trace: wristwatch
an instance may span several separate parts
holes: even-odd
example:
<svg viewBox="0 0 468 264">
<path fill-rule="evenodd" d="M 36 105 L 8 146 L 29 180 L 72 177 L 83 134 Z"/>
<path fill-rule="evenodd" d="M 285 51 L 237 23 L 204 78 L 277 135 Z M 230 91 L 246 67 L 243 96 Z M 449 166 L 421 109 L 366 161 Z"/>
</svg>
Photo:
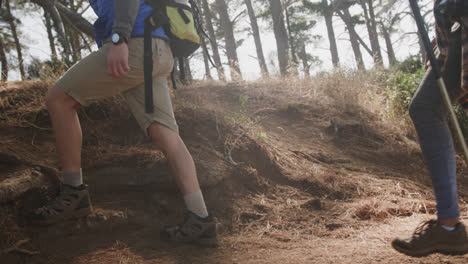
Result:
<svg viewBox="0 0 468 264">
<path fill-rule="evenodd" d="M 112 32 L 111 39 L 112 43 L 115 45 L 119 44 L 123 42 L 128 43 L 128 41 L 123 35 L 118 32 L 114 32 L 113 34 Z"/>
</svg>

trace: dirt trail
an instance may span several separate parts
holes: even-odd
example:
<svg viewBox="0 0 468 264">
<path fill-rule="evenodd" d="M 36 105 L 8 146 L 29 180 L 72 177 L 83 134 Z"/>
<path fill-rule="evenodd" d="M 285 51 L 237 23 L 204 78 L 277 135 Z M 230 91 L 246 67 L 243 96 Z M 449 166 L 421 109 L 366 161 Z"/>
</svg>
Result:
<svg viewBox="0 0 468 264">
<path fill-rule="evenodd" d="M 269 83 L 231 84 L 203 83 L 180 89 L 175 93 L 176 114 L 182 136 L 194 157 L 207 204 L 219 221 L 220 245 L 216 250 L 187 245 L 169 244 L 159 239 L 159 230 L 164 225 L 178 220 L 182 213 L 183 202 L 170 176 L 167 164 L 160 152 L 154 149 L 141 132 L 119 98 L 93 105 L 80 113 L 85 134 L 84 155 L 85 181 L 89 184 L 95 212 L 92 216 L 46 228 L 35 228 L 26 224 L 23 215 L 46 200 L 56 190 L 57 164 L 47 113 L 38 97 L 48 84 L 41 83 L 23 84 L 23 89 L 0 89 L 0 141 L 0 210 L 0 253 L 20 240 L 29 239 L 21 247 L 30 253 L 14 251 L 1 254 L 2 263 L 378 263 L 468 263 L 468 256 L 452 257 L 437 254 L 426 258 L 409 258 L 394 251 L 389 244 L 395 235 L 410 233 L 420 221 L 430 218 L 435 211 L 430 184 L 414 137 L 391 129 L 376 114 L 357 104 L 346 104 L 333 93 L 308 96 L 283 89 L 289 85 L 287 81 L 273 81 Z M 463 216 L 467 215 L 465 199 L 467 190 L 466 167 L 460 166 L 459 171 Z M 37 188 L 44 185 L 50 188 Z"/>
</svg>

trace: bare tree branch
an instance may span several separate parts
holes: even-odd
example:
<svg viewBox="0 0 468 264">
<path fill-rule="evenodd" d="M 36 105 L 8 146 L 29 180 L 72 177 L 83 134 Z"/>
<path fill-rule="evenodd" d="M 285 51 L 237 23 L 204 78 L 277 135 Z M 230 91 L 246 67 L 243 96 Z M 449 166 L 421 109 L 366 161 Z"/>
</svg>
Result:
<svg viewBox="0 0 468 264">
<path fill-rule="evenodd" d="M 29 0 L 32 2 L 39 5 L 49 12 L 49 13 L 53 15 L 52 9 L 56 9 L 61 16 L 65 17 L 78 29 L 82 32 L 91 37 L 94 37 L 94 32 L 92 24 L 80 15 L 73 11 L 68 8 L 62 4 L 54 0 Z"/>
</svg>

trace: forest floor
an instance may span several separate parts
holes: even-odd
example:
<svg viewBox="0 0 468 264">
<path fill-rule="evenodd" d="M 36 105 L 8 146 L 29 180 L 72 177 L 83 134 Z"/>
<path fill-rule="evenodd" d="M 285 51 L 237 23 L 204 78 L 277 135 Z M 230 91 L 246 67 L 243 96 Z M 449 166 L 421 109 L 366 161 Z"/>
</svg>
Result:
<svg viewBox="0 0 468 264">
<path fill-rule="evenodd" d="M 87 218 L 47 227 L 35 227 L 28 224 L 25 215 L 48 199 L 57 188 L 58 164 L 50 122 L 42 100 L 50 82 L 10 82 L 0 88 L 0 263 L 9 263 L 468 263 L 468 256 L 447 256 L 436 254 L 423 258 L 410 258 L 395 251 L 390 245 L 394 236 L 410 234 L 421 221 L 434 217 L 435 208 L 431 186 L 414 133 L 406 121 L 393 118 L 379 96 L 379 89 L 358 76 L 339 77 L 325 76 L 313 81 L 277 80 L 242 83 L 201 82 L 175 90 L 173 100 L 181 134 L 194 158 L 207 205 L 218 221 L 219 247 L 213 248 L 167 243 L 159 238 L 161 226 L 180 220 L 183 212 L 183 202 L 170 175 L 168 166 L 162 154 L 152 146 L 129 113 L 121 98 L 113 98 L 90 106 L 80 112 L 84 134 L 83 169 L 95 211 Z M 467 225 L 468 171 L 462 161 L 458 160 L 460 196 L 463 220 Z"/>
</svg>

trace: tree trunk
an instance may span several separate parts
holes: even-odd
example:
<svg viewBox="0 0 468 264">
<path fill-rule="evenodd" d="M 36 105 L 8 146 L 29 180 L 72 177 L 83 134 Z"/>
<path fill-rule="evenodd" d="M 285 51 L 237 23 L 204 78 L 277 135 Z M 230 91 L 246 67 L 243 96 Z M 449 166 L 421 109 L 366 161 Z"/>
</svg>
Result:
<svg viewBox="0 0 468 264">
<path fill-rule="evenodd" d="M 17 32 L 15 21 L 15 19 L 11 12 L 10 4 L 10 0 L 5 0 L 5 4 L 8 17 L 8 23 L 10 27 L 15 44 L 18 58 L 18 65 L 20 72 L 22 80 L 25 80 L 25 68 L 24 70 L 22 51 Z"/>
<path fill-rule="evenodd" d="M 370 56 L 373 57 L 373 53 L 372 51 L 357 33 L 355 36 L 358 41 L 365 50 L 366 51 L 367 51 Z"/>
<path fill-rule="evenodd" d="M 175 58 L 174 61 L 173 69 L 173 73 L 170 74 L 173 74 L 174 78 L 173 80 L 174 82 L 172 84 L 174 89 L 177 85 L 176 82 L 182 83 L 181 77 L 181 73 L 179 69 L 179 58 Z M 172 79 L 172 76 L 171 77 Z M 185 76 L 184 77 L 185 79 Z"/>
<path fill-rule="evenodd" d="M 251 25 L 254 39 L 255 43 L 257 56 L 261 72 L 263 78 L 268 78 L 269 75 L 268 72 L 265 59 L 264 57 L 262 45 L 258 26 L 257 21 L 252 5 L 251 0 L 244 0 L 247 7 L 248 13 L 250 20 Z"/>
<path fill-rule="evenodd" d="M 211 75 L 210 66 L 209 62 L 208 57 L 209 56 L 206 44 L 205 38 L 202 34 L 200 37 L 201 41 L 202 52 L 205 69 L 205 75 L 208 80 L 212 80 L 213 79 Z"/>
<path fill-rule="evenodd" d="M 282 9 L 281 2 L 280 0 L 269 0 L 270 4 L 271 12 L 273 20 L 274 33 L 276 41 L 277 46 L 278 58 L 281 76 L 285 76 L 288 74 L 289 60 L 288 49 L 289 51 L 288 36 L 285 26 L 284 21 Z"/>
<path fill-rule="evenodd" d="M 302 61 L 303 65 L 304 78 L 309 79 L 310 77 L 310 68 L 306 51 L 305 47 L 305 43 L 302 42 L 300 45 L 299 50 L 299 56 Z"/>
<path fill-rule="evenodd" d="M 49 43 L 51 51 L 52 61 L 56 60 L 57 58 L 57 53 L 55 43 L 55 39 L 52 32 L 52 26 L 49 13 L 44 9 L 44 15 L 45 23 L 49 41 Z"/>
<path fill-rule="evenodd" d="M 65 26 L 66 33 L 68 37 L 71 48 L 72 53 L 72 57 L 73 63 L 78 61 L 81 60 L 81 51 L 80 34 L 79 30 L 76 30 L 74 26 L 70 23 L 66 23 L 66 28 Z M 68 0 L 68 5 L 67 7 L 72 11 L 76 13 L 77 9 L 75 5 L 75 0 Z M 66 22 L 67 22 L 68 18 L 65 18 Z"/>
<path fill-rule="evenodd" d="M 354 53 L 357 66 L 358 70 L 360 70 L 364 71 L 365 69 L 362 54 L 360 50 L 358 38 L 358 35 L 355 30 L 350 13 L 348 8 L 345 8 L 340 11 L 338 11 L 338 13 L 341 18 L 345 23 L 349 33 L 351 45 Z"/>
<path fill-rule="evenodd" d="M 186 79 L 188 82 L 192 82 L 193 81 L 193 77 L 191 71 L 190 63 L 189 58 L 185 58 L 183 59 L 184 63 L 184 66 Z"/>
<path fill-rule="evenodd" d="M 79 14 L 71 10 L 62 4 L 54 0 L 30 0 L 30 1 L 39 5 L 52 15 L 52 19 L 55 24 L 56 16 L 54 10 L 56 10 L 58 15 L 60 12 L 60 15 L 67 18 L 65 23 L 70 23 L 82 32 L 86 34 L 91 37 L 94 37 L 93 25 Z M 62 24 L 62 30 L 63 28 L 63 22 Z M 57 32 L 59 35 L 60 38 L 60 34 Z"/>
<path fill-rule="evenodd" d="M 376 38 L 376 42 L 380 56 L 382 58 L 379 41 L 378 42 L 377 24 L 375 17 L 374 7 L 372 1 L 373 0 L 367 0 L 367 1 L 369 8 L 370 23 Z"/>
<path fill-rule="evenodd" d="M 372 56 L 375 64 L 379 67 L 383 67 L 383 63 L 382 56 L 380 49 L 380 44 L 379 44 L 377 32 L 375 24 L 375 19 L 374 12 L 372 4 L 372 2 L 367 0 L 360 0 L 360 3 L 363 10 L 367 28 L 372 51 Z M 369 8 L 368 10 L 367 6 L 368 4 Z"/>
<path fill-rule="evenodd" d="M 213 57 L 217 72 L 219 80 L 224 81 L 226 81 L 226 79 L 223 67 L 221 62 L 215 31 L 212 22 L 212 18 L 211 13 L 207 0 L 200 0 L 202 1 L 203 9 L 202 8 L 204 19 L 205 17 L 205 21 L 210 39 L 211 48 L 212 48 Z"/>
<path fill-rule="evenodd" d="M 61 5 L 61 4 L 54 1 L 48 0 L 31 0 L 31 1 L 40 5 L 50 14 L 52 19 L 54 23 L 55 28 L 58 35 L 59 40 L 61 44 L 64 49 L 64 55 L 63 57 L 68 61 L 70 60 L 71 54 L 70 46 L 68 44 L 62 19 L 59 12 L 57 8 L 57 6 Z M 63 7 L 67 9 L 69 8 Z M 74 11 L 69 11 L 72 12 Z"/>
<path fill-rule="evenodd" d="M 397 61 L 396 58 L 392 43 L 391 38 L 389 31 L 385 28 L 384 23 L 381 23 L 380 26 L 381 31 L 383 36 L 385 40 L 387 52 L 388 59 L 391 66 L 395 65 Z"/>
<path fill-rule="evenodd" d="M 2 66 L 1 69 L 1 80 L 2 82 L 6 82 L 8 79 L 8 64 L 6 56 L 4 44 L 2 39 L 0 36 L 0 62 Z"/>
<path fill-rule="evenodd" d="M 93 25 L 90 23 L 80 15 L 58 2 L 56 2 L 55 6 L 62 16 L 65 16 L 66 18 L 65 20 L 67 24 L 70 24 L 89 36 L 94 38 L 94 32 Z M 40 0 L 38 1 L 42 1 L 44 0 Z M 37 1 L 39 0 L 34 0 Z"/>
<path fill-rule="evenodd" d="M 419 53 L 420 55 L 420 61 L 424 63 L 426 57 L 426 53 L 422 38 L 419 32 L 412 32 L 417 35 L 418 39 L 418 43 L 420 47 Z M 426 31 L 429 32 L 429 27 L 427 23 L 425 22 L 428 21 L 424 18 L 429 14 L 432 14 L 432 12 L 427 12 L 422 14 L 423 19 L 425 28 L 426 28 Z M 415 20 L 414 15 L 411 11 L 410 13 L 411 17 Z"/>
<path fill-rule="evenodd" d="M 234 37 L 233 28 L 233 24 L 229 17 L 227 6 L 224 0 L 216 0 L 216 4 L 217 8 L 220 18 L 220 24 L 224 34 L 225 42 L 226 53 L 231 72 L 231 79 L 235 81 L 242 80 L 242 77 L 239 65 L 239 62 L 236 49 L 236 42 Z"/>
<path fill-rule="evenodd" d="M 339 57 L 338 53 L 336 40 L 334 32 L 333 23 L 333 14 L 334 12 L 332 7 L 328 5 L 328 1 L 326 0 L 322 0 L 322 4 L 323 12 L 327 29 L 328 36 L 330 44 L 330 49 L 332 60 L 332 62 L 335 68 L 340 66 L 339 65 Z"/>
<path fill-rule="evenodd" d="M 69 26 L 65 26 L 65 31 L 68 43 L 69 43 L 71 51 L 71 63 L 73 64 L 79 60 L 78 53 L 79 47 L 80 46 L 75 44 L 77 44 L 72 31 Z"/>
<path fill-rule="evenodd" d="M 73 63 L 78 61 L 81 60 L 81 49 L 83 48 L 80 41 L 80 33 L 73 28 L 72 27 L 72 26 L 67 25 L 67 30 L 69 38 L 69 42 L 72 48 Z"/>
<path fill-rule="evenodd" d="M 285 7 L 284 10 L 286 21 L 286 26 L 288 35 L 288 39 L 290 47 L 291 53 L 292 61 L 297 65 L 298 62 L 296 54 L 296 49 L 295 45 L 291 31 L 290 21 L 289 14 L 287 7 Z"/>
<path fill-rule="evenodd" d="M 289 42 L 292 59 L 292 63 L 290 65 L 290 71 L 293 75 L 298 76 L 298 62 L 297 55 L 296 44 L 292 35 L 291 30 L 288 8 L 286 6 L 284 10 L 285 11 L 286 23 L 287 30 L 288 36 L 288 40 Z"/>
</svg>

